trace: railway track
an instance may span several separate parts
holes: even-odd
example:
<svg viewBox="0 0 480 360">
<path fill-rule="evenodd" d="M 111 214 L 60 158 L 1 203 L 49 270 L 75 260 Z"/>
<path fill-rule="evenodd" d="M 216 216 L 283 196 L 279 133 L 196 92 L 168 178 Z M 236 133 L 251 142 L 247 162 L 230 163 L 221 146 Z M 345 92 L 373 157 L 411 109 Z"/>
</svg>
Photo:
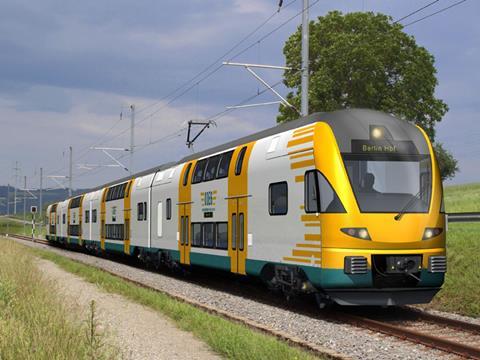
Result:
<svg viewBox="0 0 480 360">
<path fill-rule="evenodd" d="M 442 351 L 449 354 L 454 354 L 462 357 L 480 360 L 480 325 L 436 315 L 428 313 L 408 307 L 399 309 L 385 319 L 386 315 L 368 316 L 358 315 L 347 312 L 336 313 L 333 315 L 337 320 L 344 321 L 369 330 L 382 333 L 386 335 L 392 336 Z"/>
<path fill-rule="evenodd" d="M 328 312 L 319 313 L 318 308 L 302 308 L 302 312 L 311 316 L 344 323 L 418 344 L 450 354 L 468 358 L 480 360 L 480 325 L 435 315 L 409 307 L 397 308 L 380 311 L 375 314 L 370 314 L 362 309 L 361 316 L 358 311 L 347 309 L 333 309 Z M 216 308 L 206 305 L 185 297 L 167 293 L 171 297 L 225 318 L 241 323 L 253 329 L 267 333 L 289 343 L 319 355 L 326 356 L 333 359 L 343 359 L 344 356 L 327 350 L 316 345 L 282 332 L 277 331 L 265 326 Z M 142 287 L 158 291 L 145 284 L 117 274 L 114 272 L 106 271 L 111 274 Z M 15 238 L 50 245 L 49 241 L 18 235 L 9 235 Z"/>
</svg>

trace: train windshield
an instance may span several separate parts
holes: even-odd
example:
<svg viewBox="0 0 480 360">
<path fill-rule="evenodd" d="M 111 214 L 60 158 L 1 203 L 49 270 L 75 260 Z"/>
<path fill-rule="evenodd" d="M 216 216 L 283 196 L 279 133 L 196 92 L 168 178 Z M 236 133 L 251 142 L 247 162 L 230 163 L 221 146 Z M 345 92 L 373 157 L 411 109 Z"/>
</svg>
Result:
<svg viewBox="0 0 480 360">
<path fill-rule="evenodd" d="M 344 161 L 353 190 L 361 212 L 372 213 L 394 213 L 398 212 L 415 213 L 427 213 L 430 205 L 432 186 L 431 161 L 429 155 L 411 155 L 407 156 L 367 154 L 343 154 Z"/>
</svg>

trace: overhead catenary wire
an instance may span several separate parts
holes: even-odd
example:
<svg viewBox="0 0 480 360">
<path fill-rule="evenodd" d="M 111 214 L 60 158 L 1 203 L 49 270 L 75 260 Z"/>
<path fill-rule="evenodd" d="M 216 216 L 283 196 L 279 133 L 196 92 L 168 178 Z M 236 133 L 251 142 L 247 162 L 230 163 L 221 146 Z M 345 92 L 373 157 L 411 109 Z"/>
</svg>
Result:
<svg viewBox="0 0 480 360">
<path fill-rule="evenodd" d="M 403 26 L 404 28 L 411 25 L 418 23 L 432 17 L 436 15 L 444 12 L 463 3 L 467 1 L 468 0 L 461 0 L 449 6 L 443 8 L 437 11 L 425 16 L 421 18 L 411 22 L 404 25 Z"/>
<path fill-rule="evenodd" d="M 394 21 L 394 24 L 404 20 L 414 15 L 431 6 L 440 1 L 441 0 L 435 0 L 418 9 L 406 15 L 401 18 Z"/>
<path fill-rule="evenodd" d="M 137 108 L 136 115 L 158 104 L 174 95 L 190 84 L 194 83 L 186 89 L 158 109 L 138 121 L 137 120 L 137 125 L 149 119 L 150 119 L 164 108 L 187 93 L 193 88 L 210 77 L 222 68 L 223 64 L 216 65 L 235 50 L 271 21 L 280 12 L 278 9 L 227 51 L 190 79 L 159 100 L 149 105 L 143 107 Z M 78 152 L 80 153 L 75 159 L 76 161 L 87 155 L 91 151 L 90 147 L 103 144 L 105 141 L 98 142 L 98 141 L 88 147 L 83 148 Z M 303 11 L 295 16 L 290 18 L 275 30 L 254 43 L 254 45 L 259 43 L 267 37 L 303 12 Z M 110 141 L 121 136 L 129 130 L 127 129 L 106 140 Z M 118 121 L 100 138 L 103 139 L 115 128 L 119 121 Z M 293 0 L 282 6 L 282 9 L 286 9 L 298 0 Z M 239 54 L 243 53 L 251 49 L 250 45 Z M 64 167 L 56 171 L 57 172 L 62 170 L 66 167 Z M 208 75 L 201 77 L 201 76 L 206 73 Z M 212 68 L 214 69 L 209 72 Z"/>
<path fill-rule="evenodd" d="M 183 88 L 194 82 L 199 83 L 194 81 L 211 69 L 241 45 L 247 40 L 271 21 L 280 12 L 277 10 L 245 36 L 227 51 L 220 56 L 198 73 L 180 86 L 175 89 L 165 96 L 153 103 L 145 106 L 137 111 L 137 115 L 138 114 L 158 104 L 164 100 L 172 96 Z M 292 0 L 283 6 L 282 9 L 287 8 L 298 0 Z"/>
<path fill-rule="evenodd" d="M 223 64 L 219 64 L 219 65 L 202 77 L 197 81 L 189 86 L 181 92 L 165 103 L 163 103 L 161 107 L 137 121 L 136 124 L 137 126 L 154 116 L 167 106 L 169 105 L 187 93 L 196 86 L 207 79 L 223 67 Z M 230 61 L 241 55 L 246 52 L 259 43 L 263 41 L 299 16 L 304 13 L 304 8 L 283 22 L 251 44 L 227 59 Z M 126 133 L 129 129 L 127 128 L 119 133 L 115 136 L 109 139 L 109 141 L 117 138 Z M 318 3 L 321 0 L 317 0 L 311 3 L 307 9 L 309 9 Z M 239 46 L 234 46 L 227 52 L 230 53 Z M 282 7 L 285 8 L 297 0 L 294 0 Z M 223 58 L 218 58 L 217 62 L 225 58 L 221 57 Z M 185 84 L 191 83 L 191 80 Z M 200 73 L 204 74 L 205 70 Z M 210 69 L 213 67 L 209 67 Z"/>
</svg>

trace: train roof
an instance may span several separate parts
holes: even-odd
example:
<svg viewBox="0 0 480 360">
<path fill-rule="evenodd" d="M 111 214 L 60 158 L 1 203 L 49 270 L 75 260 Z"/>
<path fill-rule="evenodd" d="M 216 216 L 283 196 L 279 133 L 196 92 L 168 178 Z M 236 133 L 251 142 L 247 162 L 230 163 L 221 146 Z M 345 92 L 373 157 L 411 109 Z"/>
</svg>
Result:
<svg viewBox="0 0 480 360">
<path fill-rule="evenodd" d="M 166 163 L 102 185 L 90 190 L 94 191 L 130 180 L 130 179 L 139 177 L 167 169 L 177 165 L 183 163 L 217 153 L 254 141 L 320 121 L 324 121 L 334 128 L 340 129 L 351 128 L 352 121 L 365 123 L 366 119 L 370 120 L 374 120 L 376 124 L 383 125 L 389 125 L 395 122 L 403 131 L 412 134 L 415 128 L 412 124 L 406 121 L 402 121 L 392 115 L 384 113 L 379 111 L 366 109 L 345 109 L 332 112 L 320 112 L 311 114 L 292 121 L 281 123 L 275 126 L 244 137 L 187 156 L 178 161 Z M 400 120 L 404 125 L 399 125 Z"/>
</svg>

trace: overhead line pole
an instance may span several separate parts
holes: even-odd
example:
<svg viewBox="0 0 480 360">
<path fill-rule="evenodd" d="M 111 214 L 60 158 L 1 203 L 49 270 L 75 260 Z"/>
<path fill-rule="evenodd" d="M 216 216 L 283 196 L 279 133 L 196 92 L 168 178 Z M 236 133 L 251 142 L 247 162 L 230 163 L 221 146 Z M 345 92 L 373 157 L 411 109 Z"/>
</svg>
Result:
<svg viewBox="0 0 480 360">
<path fill-rule="evenodd" d="M 71 145 L 69 148 L 69 178 L 68 176 L 69 182 L 69 186 L 68 193 L 69 197 L 72 197 L 72 186 L 73 178 L 72 180 L 73 172 L 73 150 Z"/>
<path fill-rule="evenodd" d="M 301 46 L 302 64 L 301 87 L 302 88 L 301 97 L 301 112 L 302 116 L 307 116 L 309 112 L 308 105 L 309 76 L 309 11 L 309 0 L 303 0 L 302 28 L 302 48 Z"/>
<path fill-rule="evenodd" d="M 24 235 L 26 235 L 26 198 L 27 180 L 27 176 L 24 176 L 24 181 L 23 198 L 23 213 L 24 231 Z"/>
<path fill-rule="evenodd" d="M 6 212 L 7 210 L 7 216 L 11 215 L 10 214 L 10 205 L 9 207 L 10 201 L 10 185 L 8 182 L 7 187 L 7 207 Z"/>
<path fill-rule="evenodd" d="M 130 160 L 129 167 L 130 175 L 133 175 L 134 168 L 133 164 L 134 144 L 134 139 L 135 119 L 135 106 L 133 103 L 130 108 L 131 108 L 131 124 L 130 143 Z"/>
<path fill-rule="evenodd" d="M 40 222 L 40 235 L 41 233 L 43 222 L 43 214 L 42 210 L 43 204 L 43 169 L 41 166 L 40 171 L 40 180 L 39 199 L 39 210 L 40 218 L 39 216 Z"/>
<path fill-rule="evenodd" d="M 18 160 L 17 162 L 16 160 L 14 169 L 15 173 L 15 177 L 14 192 L 14 213 L 16 216 L 17 210 L 17 196 L 18 178 L 18 171 L 20 170 L 18 166 Z"/>
</svg>

